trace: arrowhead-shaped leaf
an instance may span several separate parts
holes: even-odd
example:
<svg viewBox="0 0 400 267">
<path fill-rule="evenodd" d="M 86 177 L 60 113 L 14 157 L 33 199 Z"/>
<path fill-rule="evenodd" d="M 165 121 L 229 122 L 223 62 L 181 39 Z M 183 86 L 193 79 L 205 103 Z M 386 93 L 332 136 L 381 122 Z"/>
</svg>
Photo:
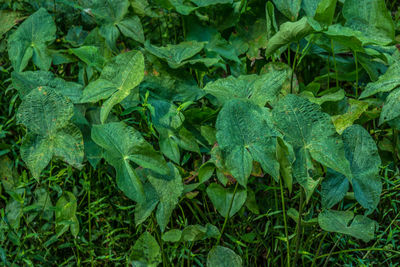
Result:
<svg viewBox="0 0 400 267">
<path fill-rule="evenodd" d="M 101 147 L 105 150 L 104 158 L 117 170 L 117 183 L 120 189 L 130 198 L 138 202 L 142 202 L 145 198 L 144 193 L 143 186 L 136 172 L 130 164 L 130 160 L 141 166 L 166 175 L 170 171 L 165 161 L 161 155 L 152 148 L 151 144 L 147 143 L 138 131 L 122 122 L 114 122 L 112 123 L 98 125 L 94 125 L 92 129 L 92 139 Z"/>
<path fill-rule="evenodd" d="M 280 136 L 278 132 L 274 130 L 271 121 L 270 114 L 268 110 L 246 101 L 238 100 L 231 100 L 225 104 L 220 112 L 216 123 L 218 144 L 223 152 L 223 156 L 226 166 L 242 186 L 246 187 L 248 178 L 251 172 L 253 160 L 259 162 L 264 170 L 276 179 L 279 177 L 279 164 L 276 158 L 276 136 Z"/>
<path fill-rule="evenodd" d="M 356 238 L 361 239 L 365 242 L 369 242 L 370 240 L 374 239 L 374 234 L 376 227 L 377 223 L 365 216 L 358 215 L 354 217 L 354 213 L 350 211 L 340 211 L 326 210 L 319 214 L 318 219 L 319 224 L 322 229 L 326 231 L 332 232 L 336 232 L 352 236 Z"/>
<path fill-rule="evenodd" d="M 365 129 L 359 125 L 353 125 L 345 130 L 342 135 L 345 150 L 345 154 L 350 163 L 351 173 L 353 177 L 351 181 L 356 200 L 367 210 L 367 214 L 371 213 L 376 207 L 379 201 L 382 188 L 382 183 L 379 177 L 379 169 L 381 162 L 375 142 Z M 322 181 L 322 197 L 324 206 L 330 208 L 342 199 L 348 190 L 349 186 L 349 181 L 345 176 L 334 171 L 330 170 L 327 175 L 327 180 Z"/>
<path fill-rule="evenodd" d="M 115 57 L 109 62 L 107 63 L 102 71 L 99 79 L 90 83 L 85 89 L 81 101 L 82 103 L 89 102 L 96 102 L 102 99 L 108 98 L 104 103 L 100 113 L 100 119 L 103 124 L 106 120 L 113 106 L 119 103 L 129 95 L 134 88 L 138 86 L 143 79 L 144 75 L 144 58 L 141 52 L 131 51 L 119 55 Z"/>
<path fill-rule="evenodd" d="M 349 162 L 345 157 L 343 142 L 337 133 L 328 114 L 321 112 L 320 107 L 316 104 L 312 103 L 305 99 L 295 95 L 288 95 L 280 100 L 273 110 L 272 114 L 277 127 L 283 134 L 286 141 L 293 146 L 296 159 L 293 166 L 293 174 L 297 181 L 305 188 L 308 200 L 317 185 L 310 176 L 309 171 L 313 169 L 311 158 L 345 175 L 351 174 Z"/>
<path fill-rule="evenodd" d="M 50 67 L 52 58 L 47 49 L 47 45 L 53 42 L 56 37 L 56 26 L 51 16 L 44 8 L 40 8 L 40 9 L 23 22 L 13 34 L 8 38 L 8 49 L 9 57 L 15 70 L 19 72 L 23 71 L 28 64 L 29 60 L 33 57 L 33 63 L 43 70 L 48 70 Z"/>
</svg>

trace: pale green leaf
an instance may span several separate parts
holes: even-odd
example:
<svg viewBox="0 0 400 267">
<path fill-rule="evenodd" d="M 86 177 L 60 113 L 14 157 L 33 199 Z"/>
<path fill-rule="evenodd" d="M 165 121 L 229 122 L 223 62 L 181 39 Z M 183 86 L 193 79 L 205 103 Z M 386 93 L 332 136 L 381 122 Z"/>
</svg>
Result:
<svg viewBox="0 0 400 267">
<path fill-rule="evenodd" d="M 374 238 L 374 233 L 377 226 L 376 222 L 364 216 L 358 215 L 354 217 L 354 213 L 350 211 L 340 211 L 326 210 L 319 214 L 318 219 L 319 224 L 322 229 L 326 231 L 340 233 L 352 236 L 358 239 L 362 239 L 364 242 L 368 242 Z"/>
<path fill-rule="evenodd" d="M 342 134 L 344 130 L 352 125 L 353 125 L 354 121 L 355 121 L 360 118 L 361 115 L 366 111 L 368 107 L 368 103 L 366 102 L 361 101 L 353 99 L 349 99 L 348 102 L 349 106 L 345 113 L 343 114 L 332 116 L 332 120 L 335 126 L 336 130 L 339 134 Z"/>
<path fill-rule="evenodd" d="M 16 25 L 21 18 L 21 14 L 17 11 L 0 10 L 0 39 L 1 39 L 3 34 L 7 33 L 14 25 Z"/>
<path fill-rule="evenodd" d="M 58 200 L 55 207 L 56 208 L 55 212 L 56 222 L 56 230 L 57 236 L 61 236 L 64 233 L 70 228 L 72 234 L 76 237 L 79 231 L 79 223 L 76 217 L 77 200 L 73 193 L 65 191 L 61 197 Z"/>
<path fill-rule="evenodd" d="M 124 36 L 126 36 L 132 38 L 132 39 L 141 43 L 144 43 L 145 39 L 142 25 L 139 17 L 138 16 L 134 16 L 125 19 L 118 23 L 117 26 Z"/>
<path fill-rule="evenodd" d="M 207 267 L 243 267 L 242 260 L 235 252 L 228 248 L 220 246 L 215 246 L 215 247 L 211 249 L 207 257 Z"/>
<path fill-rule="evenodd" d="M 36 134 L 44 135 L 50 135 L 55 131 L 65 126 L 73 115 L 73 104 L 64 96 L 54 90 L 52 87 L 41 86 L 31 90 L 31 92 L 25 96 L 17 112 L 17 121 L 25 125 L 28 129 L 30 131 Z"/>
<path fill-rule="evenodd" d="M 299 41 L 306 36 L 316 31 L 311 25 L 306 17 L 304 17 L 298 21 L 294 22 L 289 22 L 283 23 L 280 27 L 279 31 L 268 41 L 265 53 L 266 57 L 270 56 L 277 50 L 282 47 L 291 43 L 291 42 L 295 42 Z"/>
</svg>

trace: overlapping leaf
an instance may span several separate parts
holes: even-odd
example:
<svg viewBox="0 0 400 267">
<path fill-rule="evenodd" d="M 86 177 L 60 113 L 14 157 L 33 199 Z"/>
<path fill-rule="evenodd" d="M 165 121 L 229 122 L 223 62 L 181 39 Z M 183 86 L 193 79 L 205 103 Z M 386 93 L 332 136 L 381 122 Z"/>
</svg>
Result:
<svg viewBox="0 0 400 267">
<path fill-rule="evenodd" d="M 320 107 L 316 104 L 312 103 L 305 99 L 294 95 L 288 95 L 280 100 L 273 110 L 272 114 L 277 127 L 283 134 L 286 141 L 293 146 L 296 159 L 293 166 L 293 172 L 295 179 L 304 187 L 308 200 L 319 182 L 313 180 L 311 173 L 313 169 L 312 159 L 313 159 L 345 175 L 350 173 L 350 165 L 348 161 L 345 157 L 343 142 L 337 133 L 328 114 L 321 112 Z"/>
<path fill-rule="evenodd" d="M 116 170 L 117 176 L 116 178 L 118 187 L 130 198 L 137 202 L 143 202 L 145 199 L 145 194 L 142 183 L 138 175 L 130 163 L 130 161 L 134 162 L 142 167 L 151 169 L 162 174 L 168 174 L 170 170 L 162 156 L 144 139 L 138 131 L 122 122 L 114 122 L 100 125 L 94 125 L 92 129 L 92 139 L 101 147 L 105 150 L 104 157 Z"/>
<path fill-rule="evenodd" d="M 54 156 L 62 158 L 63 160 L 76 167 L 80 167 L 83 159 L 83 141 L 81 132 L 77 127 L 69 122 L 70 119 L 73 115 L 73 104 L 65 97 L 50 87 L 40 87 L 32 89 L 30 93 L 25 96 L 19 108 L 17 115 L 18 122 L 24 124 L 28 130 L 28 134 L 24 137 L 21 149 L 21 157 L 25 162 L 35 178 L 39 178 L 40 173 L 47 165 Z"/>
<path fill-rule="evenodd" d="M 322 229 L 326 231 L 332 232 L 336 232 L 352 236 L 356 238 L 361 239 L 365 242 L 367 242 L 373 239 L 376 226 L 376 222 L 364 216 L 358 215 L 354 217 L 354 213 L 350 211 L 340 211 L 326 210 L 319 214 L 318 219 L 319 224 Z"/>
<path fill-rule="evenodd" d="M 327 176 L 322 183 L 322 202 L 325 207 L 330 208 L 342 200 L 349 188 L 351 182 L 356 200 L 366 209 L 368 214 L 372 212 L 376 207 L 379 201 L 382 188 L 382 183 L 378 175 L 381 162 L 375 142 L 365 129 L 359 125 L 353 125 L 345 130 L 342 135 L 345 151 L 345 157 L 349 159 L 352 179 L 347 179 L 348 175 L 339 173 L 331 170 L 327 172 Z"/>
<path fill-rule="evenodd" d="M 134 88 L 138 86 L 143 79 L 144 75 L 144 58 L 141 52 L 131 51 L 119 55 L 115 57 L 109 62 L 105 66 L 101 74 L 100 78 L 92 82 L 85 88 L 81 101 L 82 103 L 91 102 L 96 102 L 102 99 L 107 99 L 103 104 L 101 111 L 100 118 L 103 124 L 106 120 L 113 106 L 119 103 L 129 95 Z"/>
</svg>

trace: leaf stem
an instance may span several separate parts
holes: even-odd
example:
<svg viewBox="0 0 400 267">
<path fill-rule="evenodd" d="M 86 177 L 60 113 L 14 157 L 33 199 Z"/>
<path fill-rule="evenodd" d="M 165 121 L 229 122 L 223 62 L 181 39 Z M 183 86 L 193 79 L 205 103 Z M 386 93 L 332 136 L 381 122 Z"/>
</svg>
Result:
<svg viewBox="0 0 400 267">
<path fill-rule="evenodd" d="M 227 216 L 225 218 L 224 223 L 221 230 L 220 235 L 219 235 L 217 240 L 216 245 L 218 245 L 222 236 L 228 220 L 229 218 L 230 212 L 233 205 L 233 203 L 238 186 L 238 182 L 236 182 L 236 183 L 233 194 L 232 198 L 230 202 L 229 208 L 227 214 Z"/>
<path fill-rule="evenodd" d="M 280 187 L 281 197 L 282 207 L 284 223 L 285 232 L 287 249 L 287 266 L 290 267 L 290 248 L 288 232 L 287 221 L 286 215 L 285 204 L 283 188 L 282 180 L 280 177 L 279 181 L 280 183 Z"/>
<path fill-rule="evenodd" d="M 297 225 L 296 239 L 296 243 L 295 256 L 293 260 L 293 266 L 297 266 L 296 265 L 298 259 L 299 253 L 298 253 L 300 245 L 301 227 L 301 215 L 303 211 L 303 209 L 304 195 L 303 190 L 300 186 L 300 195 L 299 212 L 298 210 L 299 215 Z"/>
</svg>

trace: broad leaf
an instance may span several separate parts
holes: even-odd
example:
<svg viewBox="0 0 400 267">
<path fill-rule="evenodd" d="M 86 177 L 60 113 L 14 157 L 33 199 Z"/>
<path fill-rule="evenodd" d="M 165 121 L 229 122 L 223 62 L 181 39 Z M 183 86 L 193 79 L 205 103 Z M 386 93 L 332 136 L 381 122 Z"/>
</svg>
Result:
<svg viewBox="0 0 400 267">
<path fill-rule="evenodd" d="M 299 41 L 306 36 L 316 31 L 311 25 L 306 17 L 304 17 L 298 21 L 294 22 L 287 22 L 281 25 L 279 30 L 269 41 L 267 45 L 265 53 L 266 57 L 271 56 L 274 52 L 280 48 L 293 42 Z"/>
<path fill-rule="evenodd" d="M 247 197 L 247 191 L 241 188 L 238 188 L 234 197 L 233 196 L 234 190 L 231 188 L 227 189 L 216 183 L 211 183 L 208 187 L 206 191 L 208 196 L 216 209 L 221 216 L 227 217 L 229 212 L 229 217 L 231 217 L 238 212 L 245 202 Z M 230 212 L 229 210 L 230 206 L 231 207 Z M 232 207 L 231 205 L 232 202 Z"/>
<path fill-rule="evenodd" d="M 364 216 L 358 215 L 354 217 L 354 213 L 350 211 L 340 211 L 326 210 L 319 214 L 318 218 L 318 222 L 321 228 L 326 231 L 340 233 L 352 236 L 356 238 L 361 239 L 365 242 L 369 242 L 370 240 L 374 239 L 374 234 L 377 222 L 368 218 Z"/>
<path fill-rule="evenodd" d="M 265 108 L 260 107 L 248 102 L 240 100 L 231 100 L 225 104 L 220 112 L 216 123 L 217 133 L 217 141 L 223 153 L 222 154 L 226 165 L 229 170 L 242 186 L 246 187 L 248 178 L 251 172 L 253 164 L 253 160 L 259 162 L 264 170 L 276 179 L 279 177 L 279 164 L 276 158 L 276 137 L 280 134 L 273 129 L 269 111 Z"/>
<path fill-rule="evenodd" d="M 157 242 L 153 236 L 149 232 L 145 231 L 136 241 L 132 249 L 131 260 L 131 265 L 134 267 L 155 267 L 162 262 L 162 257 L 160 248 Z"/>
<path fill-rule="evenodd" d="M 129 95 L 134 88 L 138 86 L 143 79 L 144 75 L 144 58 L 141 52 L 132 51 L 118 55 L 108 62 L 101 73 L 100 78 L 95 81 L 90 83 L 85 89 L 81 100 L 82 103 L 91 102 L 96 102 L 102 99 L 108 98 L 103 104 L 100 115 L 101 123 L 105 122 L 113 106 L 119 103 Z"/>
<path fill-rule="evenodd" d="M 170 219 L 172 212 L 177 204 L 181 195 L 183 192 L 183 186 L 182 179 L 177 169 L 170 162 L 168 165 L 170 172 L 166 175 L 161 175 L 149 170 L 145 170 L 138 174 L 144 179 L 148 180 L 144 185 L 145 197 L 145 201 L 138 203 L 135 209 L 135 223 L 138 225 L 147 219 L 151 214 L 153 210 L 157 207 L 156 214 L 157 223 L 158 223 L 162 231 L 164 231 Z"/>
<path fill-rule="evenodd" d="M 81 97 L 82 93 L 83 86 L 77 83 L 72 82 L 68 82 L 63 79 L 56 77 L 52 72 L 46 71 L 36 71 L 16 72 L 14 71 L 11 75 L 14 88 L 18 90 L 19 94 L 22 99 L 34 89 L 38 87 L 45 86 L 53 88 L 54 90 L 68 98 L 74 103 L 78 103 Z"/>
<path fill-rule="evenodd" d="M 399 86 L 400 86 L 400 62 L 397 60 L 394 64 L 389 67 L 385 73 L 385 74 L 381 75 L 377 81 L 368 83 L 365 89 L 362 93 L 360 97 L 361 99 L 364 98 L 374 95 L 381 92 L 388 92 Z"/>
<path fill-rule="evenodd" d="M 130 164 L 130 160 L 145 168 L 148 168 L 160 173 L 165 174 L 169 173 L 170 171 L 165 161 L 161 155 L 153 149 L 153 147 L 148 143 L 145 140 L 138 131 L 122 122 L 114 122 L 112 123 L 98 125 L 94 125 L 92 129 L 92 139 L 101 147 L 105 149 L 104 158 L 116 169 L 117 175 L 117 183 L 119 188 L 130 198 L 138 202 L 144 201 L 145 197 L 142 183 L 137 174 Z"/>
<path fill-rule="evenodd" d="M 293 21 L 297 20 L 301 6 L 301 0 L 273 0 L 273 2 L 278 10 L 290 20 Z"/>
<path fill-rule="evenodd" d="M 220 246 L 215 246 L 217 247 L 212 248 L 209 253 L 207 257 L 207 267 L 241 267 L 243 266 L 241 257 L 236 254 L 235 252 L 228 248 Z"/>
<path fill-rule="evenodd" d="M 400 114 L 400 88 L 397 88 L 397 89 L 393 91 L 388 95 L 386 99 L 380 115 L 379 123 L 380 125 L 384 123 L 398 118 Z"/>
<path fill-rule="evenodd" d="M 364 0 L 361 2 L 358 0 L 346 0 L 343 6 L 343 15 L 346 20 L 345 26 L 349 27 L 354 30 L 362 32 L 364 36 L 361 40 L 362 40 L 364 44 L 369 43 L 383 45 L 387 45 L 394 41 L 395 29 L 390 13 L 386 7 L 384 0 Z M 363 8 L 359 8 L 361 4 Z"/>
<path fill-rule="evenodd" d="M 320 107 L 316 104 L 312 103 L 305 99 L 294 95 L 288 95 L 280 101 L 274 108 L 272 113 L 276 124 L 278 128 L 283 134 L 286 141 L 293 146 L 296 159 L 293 166 L 293 172 L 295 179 L 304 187 L 308 200 L 317 185 L 309 174 L 314 169 L 311 158 L 345 175 L 350 174 L 350 165 L 348 161 L 345 157 L 343 143 L 335 129 L 328 114 L 321 112 Z"/>
<path fill-rule="evenodd" d="M 65 126 L 73 114 L 73 104 L 65 97 L 50 87 L 41 86 L 31 90 L 31 92 L 25 96 L 18 110 L 17 117 L 17 121 L 25 125 L 31 132 L 45 136 L 53 134 L 57 130 Z"/>
<path fill-rule="evenodd" d="M 202 50 L 204 46 L 204 42 L 190 41 L 182 42 L 176 45 L 169 44 L 164 47 L 158 47 L 150 44 L 150 42 L 146 42 L 145 45 L 146 50 L 157 57 L 164 60 L 168 62 L 169 66 L 173 68 L 176 68 L 184 64 L 191 58 Z"/>
<path fill-rule="evenodd" d="M 56 26 L 52 18 L 43 7 L 41 8 L 22 23 L 18 28 L 8 39 L 8 53 L 14 69 L 19 72 L 24 70 L 31 58 L 33 58 L 33 63 L 43 70 L 48 70 L 50 67 L 52 58 L 49 53 L 47 46 L 55 40 Z"/>
<path fill-rule="evenodd" d="M 351 182 L 356 200 L 367 210 L 367 214 L 370 214 L 376 207 L 379 201 L 382 188 L 382 183 L 379 177 L 379 169 L 381 162 L 375 142 L 365 129 L 359 125 L 353 125 L 345 130 L 342 136 L 344 144 L 346 157 L 350 163 L 352 178 Z M 322 184 L 322 199 L 325 207 L 330 208 L 342 200 L 349 187 L 349 181 L 345 176 L 334 171 L 328 171 L 326 181 L 324 180 Z"/>
<path fill-rule="evenodd" d="M 229 76 L 228 78 L 219 79 L 213 82 L 208 83 L 204 89 L 207 93 L 216 97 L 220 106 L 232 99 L 238 99 L 245 100 L 249 99 L 253 103 L 263 107 L 267 102 L 273 104 L 277 101 L 279 97 L 288 93 L 282 90 L 283 86 L 291 76 L 291 70 L 288 68 L 283 68 L 279 69 L 273 69 L 273 70 L 261 75 L 242 75 L 238 77 Z"/>
</svg>

